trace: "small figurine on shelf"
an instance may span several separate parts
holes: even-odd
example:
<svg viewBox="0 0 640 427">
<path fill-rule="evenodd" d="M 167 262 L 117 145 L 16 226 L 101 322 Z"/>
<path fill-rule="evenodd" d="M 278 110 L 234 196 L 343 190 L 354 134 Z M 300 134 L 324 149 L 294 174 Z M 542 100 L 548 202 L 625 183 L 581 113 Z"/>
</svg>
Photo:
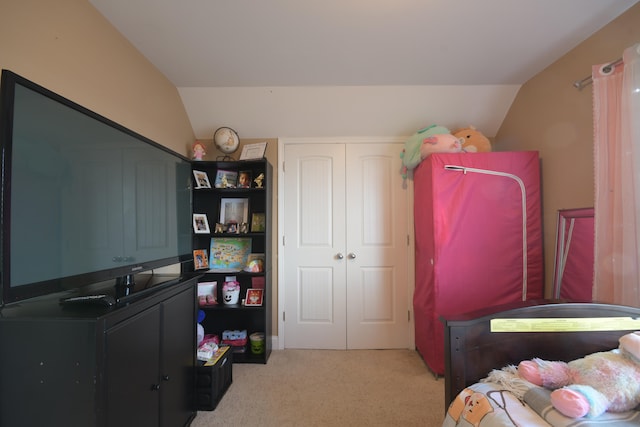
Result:
<svg viewBox="0 0 640 427">
<path fill-rule="evenodd" d="M 203 160 L 203 156 L 206 155 L 205 147 L 203 143 L 199 141 L 196 141 L 193 146 L 192 148 L 193 154 L 193 159 L 198 161 L 202 161 Z"/>
<path fill-rule="evenodd" d="M 263 188 L 264 173 L 260 173 L 254 180 L 254 181 L 256 184 L 257 188 Z"/>
</svg>

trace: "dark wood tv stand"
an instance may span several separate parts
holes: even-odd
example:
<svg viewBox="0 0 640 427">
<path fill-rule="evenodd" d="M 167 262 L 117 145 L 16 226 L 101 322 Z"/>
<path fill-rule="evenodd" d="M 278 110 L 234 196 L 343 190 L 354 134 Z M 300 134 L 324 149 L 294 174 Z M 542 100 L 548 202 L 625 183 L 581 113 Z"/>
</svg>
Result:
<svg viewBox="0 0 640 427">
<path fill-rule="evenodd" d="M 92 305 L 68 307 L 61 306 L 56 298 L 43 299 L 5 306 L 0 311 L 0 426 L 92 426 L 101 427 L 182 426 L 190 424 L 196 413 L 195 387 L 196 345 L 196 277 L 188 277 L 128 302 L 111 308 Z"/>
</svg>

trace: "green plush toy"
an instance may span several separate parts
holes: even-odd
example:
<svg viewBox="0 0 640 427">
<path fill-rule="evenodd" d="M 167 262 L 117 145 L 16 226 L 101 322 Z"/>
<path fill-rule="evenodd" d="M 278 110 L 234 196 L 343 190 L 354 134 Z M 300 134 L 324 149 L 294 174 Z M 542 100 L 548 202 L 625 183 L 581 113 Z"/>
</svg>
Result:
<svg viewBox="0 0 640 427">
<path fill-rule="evenodd" d="M 430 154 L 436 152 L 462 152 L 461 141 L 456 137 L 451 134 L 449 129 L 443 126 L 436 125 L 432 125 L 419 130 L 405 141 L 405 147 L 400 156 L 403 161 L 402 177 L 406 179 L 408 170 L 413 169 L 426 157 Z"/>
</svg>

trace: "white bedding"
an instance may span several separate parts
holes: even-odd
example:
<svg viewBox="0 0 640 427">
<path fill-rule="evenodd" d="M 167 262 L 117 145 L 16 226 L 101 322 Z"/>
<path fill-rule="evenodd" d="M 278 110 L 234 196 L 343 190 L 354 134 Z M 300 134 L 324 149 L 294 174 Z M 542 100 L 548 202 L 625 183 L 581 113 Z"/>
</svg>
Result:
<svg viewBox="0 0 640 427">
<path fill-rule="evenodd" d="M 466 388 L 451 402 L 442 427 L 489 427 L 512 426 L 549 426 L 549 424 L 521 401 L 512 393 L 503 389 L 500 385 L 492 383 L 477 383 Z"/>
<path fill-rule="evenodd" d="M 593 419 L 572 419 L 564 416 L 554 409 L 551 405 L 549 397 L 550 391 L 542 388 L 533 386 L 523 393 L 507 391 L 503 384 L 491 382 L 481 382 L 468 387 L 456 397 L 449 407 L 442 427 L 495 427 L 508 426 L 527 427 L 542 426 L 565 427 L 623 427 L 640 426 L 640 411 L 632 411 L 619 414 L 607 413 Z"/>
</svg>

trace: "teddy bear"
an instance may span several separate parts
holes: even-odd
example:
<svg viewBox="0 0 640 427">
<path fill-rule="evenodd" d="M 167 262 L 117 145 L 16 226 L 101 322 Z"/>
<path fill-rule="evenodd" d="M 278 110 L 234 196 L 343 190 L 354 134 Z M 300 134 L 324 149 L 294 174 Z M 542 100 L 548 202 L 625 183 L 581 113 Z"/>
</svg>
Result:
<svg viewBox="0 0 640 427">
<path fill-rule="evenodd" d="M 552 406 L 561 413 L 570 418 L 596 417 L 606 412 L 624 412 L 636 408 L 640 403 L 640 331 L 623 335 L 619 340 L 619 347 L 615 350 L 594 353 L 567 363 L 537 359 L 520 362 L 517 368 L 519 376 L 533 384 L 552 390 L 550 398 Z"/>
<path fill-rule="evenodd" d="M 419 163 L 432 153 L 453 153 L 462 152 L 462 141 L 451 134 L 449 129 L 443 126 L 436 125 L 432 125 L 417 131 L 405 141 L 405 147 L 400 156 L 403 161 L 403 168 L 402 172 L 403 178 L 406 178 L 407 171 L 418 166 Z"/>
<path fill-rule="evenodd" d="M 462 139 L 462 151 L 467 152 L 492 152 L 492 147 L 490 141 L 488 138 L 473 126 L 459 129 L 451 133 L 456 137 Z"/>
</svg>

